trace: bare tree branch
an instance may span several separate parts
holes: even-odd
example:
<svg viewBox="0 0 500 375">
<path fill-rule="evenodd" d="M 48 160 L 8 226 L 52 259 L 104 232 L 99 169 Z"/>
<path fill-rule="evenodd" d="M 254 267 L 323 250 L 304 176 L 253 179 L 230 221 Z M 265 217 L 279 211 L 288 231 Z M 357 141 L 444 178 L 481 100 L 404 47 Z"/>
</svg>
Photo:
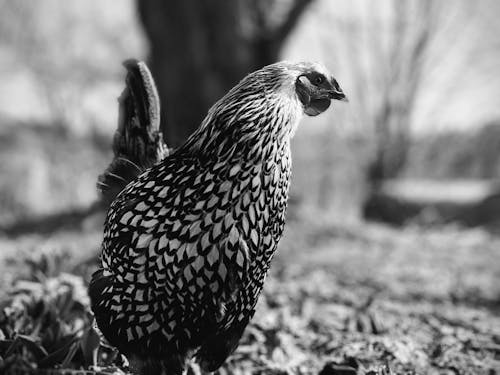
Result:
<svg viewBox="0 0 500 375">
<path fill-rule="evenodd" d="M 296 26 L 300 18 L 309 5 L 310 5 L 316 0 L 295 0 L 286 18 L 283 22 L 274 33 L 274 40 L 278 43 L 282 43 Z"/>
</svg>

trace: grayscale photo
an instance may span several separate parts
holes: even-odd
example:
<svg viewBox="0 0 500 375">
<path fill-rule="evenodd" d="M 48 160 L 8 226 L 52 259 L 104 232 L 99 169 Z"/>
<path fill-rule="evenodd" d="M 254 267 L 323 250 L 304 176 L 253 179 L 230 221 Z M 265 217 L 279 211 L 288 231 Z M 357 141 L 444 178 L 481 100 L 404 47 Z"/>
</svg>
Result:
<svg viewBox="0 0 500 375">
<path fill-rule="evenodd" d="M 500 375 L 500 4 L 499 0 L 85 0 L 0 0 L 0 375 Z"/>
</svg>

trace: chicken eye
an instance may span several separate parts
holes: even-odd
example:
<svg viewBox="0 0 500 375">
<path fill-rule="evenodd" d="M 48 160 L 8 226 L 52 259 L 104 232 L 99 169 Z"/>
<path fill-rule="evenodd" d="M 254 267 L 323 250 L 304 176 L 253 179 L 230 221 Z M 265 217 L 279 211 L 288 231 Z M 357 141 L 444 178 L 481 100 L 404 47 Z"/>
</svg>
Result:
<svg viewBox="0 0 500 375">
<path fill-rule="evenodd" d="M 319 85 L 323 83 L 325 79 L 322 75 L 319 75 L 314 78 L 314 83 L 315 85 Z"/>
</svg>

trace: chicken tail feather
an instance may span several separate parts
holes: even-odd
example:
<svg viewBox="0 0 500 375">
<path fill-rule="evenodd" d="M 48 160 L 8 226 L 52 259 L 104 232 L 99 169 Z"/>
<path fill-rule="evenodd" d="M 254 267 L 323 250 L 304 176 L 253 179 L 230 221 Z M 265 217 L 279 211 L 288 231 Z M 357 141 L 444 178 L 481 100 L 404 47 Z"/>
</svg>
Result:
<svg viewBox="0 0 500 375">
<path fill-rule="evenodd" d="M 122 63 L 127 70 L 125 81 L 126 86 L 119 99 L 119 111 L 118 126 L 113 139 L 113 146 L 114 158 L 104 173 L 99 176 L 97 186 L 102 195 L 103 200 L 109 204 L 128 183 L 136 179 L 138 175 L 167 156 L 169 152 L 160 131 L 160 103 L 155 83 L 151 73 L 144 62 L 132 59 Z"/>
</svg>

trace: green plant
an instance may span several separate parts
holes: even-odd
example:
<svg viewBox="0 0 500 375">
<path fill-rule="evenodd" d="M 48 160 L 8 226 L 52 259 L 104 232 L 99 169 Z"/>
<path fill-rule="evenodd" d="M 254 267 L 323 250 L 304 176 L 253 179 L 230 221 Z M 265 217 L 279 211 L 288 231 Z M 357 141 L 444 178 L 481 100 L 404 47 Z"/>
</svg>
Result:
<svg viewBox="0 0 500 375">
<path fill-rule="evenodd" d="M 0 371 L 6 371 L 13 368 L 33 369 L 62 368 L 80 368 L 96 364 L 100 340 L 98 333 L 93 327 L 93 318 L 88 309 L 88 299 L 85 285 L 80 277 L 67 274 L 62 274 L 57 277 L 46 278 L 40 281 L 29 281 L 21 280 L 16 282 L 8 297 L 0 303 Z"/>
</svg>

